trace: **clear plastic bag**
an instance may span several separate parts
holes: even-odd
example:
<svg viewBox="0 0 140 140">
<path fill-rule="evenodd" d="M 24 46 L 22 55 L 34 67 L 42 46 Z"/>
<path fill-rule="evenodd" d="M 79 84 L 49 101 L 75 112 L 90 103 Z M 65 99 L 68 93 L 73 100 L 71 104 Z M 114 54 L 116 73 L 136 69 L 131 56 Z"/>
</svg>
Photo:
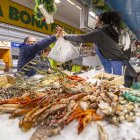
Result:
<svg viewBox="0 0 140 140">
<path fill-rule="evenodd" d="M 63 62 L 63 63 L 76 58 L 79 56 L 79 53 L 77 49 L 68 41 L 67 41 L 61 37 L 57 40 L 57 41 L 55 45 L 52 49 L 48 56 L 50 58 L 54 60 L 59 62 Z"/>
</svg>

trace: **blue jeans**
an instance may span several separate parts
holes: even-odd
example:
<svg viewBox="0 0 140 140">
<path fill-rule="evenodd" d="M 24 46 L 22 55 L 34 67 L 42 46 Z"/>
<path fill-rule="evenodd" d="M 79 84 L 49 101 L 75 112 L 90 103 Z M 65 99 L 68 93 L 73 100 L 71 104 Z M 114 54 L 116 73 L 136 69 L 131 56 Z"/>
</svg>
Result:
<svg viewBox="0 0 140 140">
<path fill-rule="evenodd" d="M 115 61 L 106 59 L 101 53 L 97 47 L 96 48 L 96 53 L 98 56 L 103 66 L 106 73 L 114 74 L 118 75 L 122 75 L 122 70 L 123 62 L 121 61 Z"/>
</svg>

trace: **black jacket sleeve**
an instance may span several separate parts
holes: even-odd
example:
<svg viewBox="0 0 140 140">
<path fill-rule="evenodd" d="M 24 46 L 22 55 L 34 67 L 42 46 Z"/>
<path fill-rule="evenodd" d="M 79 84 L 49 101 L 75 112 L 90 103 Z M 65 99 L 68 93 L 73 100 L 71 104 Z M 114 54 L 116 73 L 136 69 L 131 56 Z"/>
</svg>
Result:
<svg viewBox="0 0 140 140">
<path fill-rule="evenodd" d="M 46 38 L 41 40 L 41 41 L 38 42 L 33 45 L 30 45 L 26 46 L 26 54 L 29 55 L 36 54 L 42 50 L 48 47 L 49 47 L 50 44 L 56 41 L 56 37 L 53 35 L 51 36 Z"/>
<path fill-rule="evenodd" d="M 101 39 L 101 31 L 99 30 L 95 30 L 87 34 L 79 35 L 75 35 L 73 34 L 64 36 L 64 39 L 74 42 L 83 43 L 96 43 L 96 44 L 100 43 Z"/>
</svg>

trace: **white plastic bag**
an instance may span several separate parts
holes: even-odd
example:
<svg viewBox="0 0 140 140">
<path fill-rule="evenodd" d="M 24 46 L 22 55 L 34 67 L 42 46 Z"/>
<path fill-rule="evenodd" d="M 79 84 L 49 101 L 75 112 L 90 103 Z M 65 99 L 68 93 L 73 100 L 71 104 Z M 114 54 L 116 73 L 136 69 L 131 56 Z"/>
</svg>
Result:
<svg viewBox="0 0 140 140">
<path fill-rule="evenodd" d="M 57 40 L 57 41 L 55 45 L 52 49 L 48 56 L 50 58 L 59 62 L 63 62 L 63 63 L 78 57 L 79 56 L 79 52 L 78 51 L 70 42 L 65 40 L 61 37 Z"/>
</svg>

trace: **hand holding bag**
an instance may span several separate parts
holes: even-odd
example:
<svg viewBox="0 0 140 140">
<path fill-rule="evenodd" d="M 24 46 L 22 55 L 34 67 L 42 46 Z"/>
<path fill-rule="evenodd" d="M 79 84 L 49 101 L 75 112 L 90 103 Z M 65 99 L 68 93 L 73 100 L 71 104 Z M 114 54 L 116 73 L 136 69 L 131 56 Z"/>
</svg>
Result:
<svg viewBox="0 0 140 140">
<path fill-rule="evenodd" d="M 48 56 L 50 58 L 54 60 L 59 62 L 63 62 L 63 63 L 76 58 L 79 56 L 79 52 L 78 51 L 70 42 L 65 40 L 64 38 L 60 37 L 57 41 L 55 45 L 52 49 Z"/>
</svg>

